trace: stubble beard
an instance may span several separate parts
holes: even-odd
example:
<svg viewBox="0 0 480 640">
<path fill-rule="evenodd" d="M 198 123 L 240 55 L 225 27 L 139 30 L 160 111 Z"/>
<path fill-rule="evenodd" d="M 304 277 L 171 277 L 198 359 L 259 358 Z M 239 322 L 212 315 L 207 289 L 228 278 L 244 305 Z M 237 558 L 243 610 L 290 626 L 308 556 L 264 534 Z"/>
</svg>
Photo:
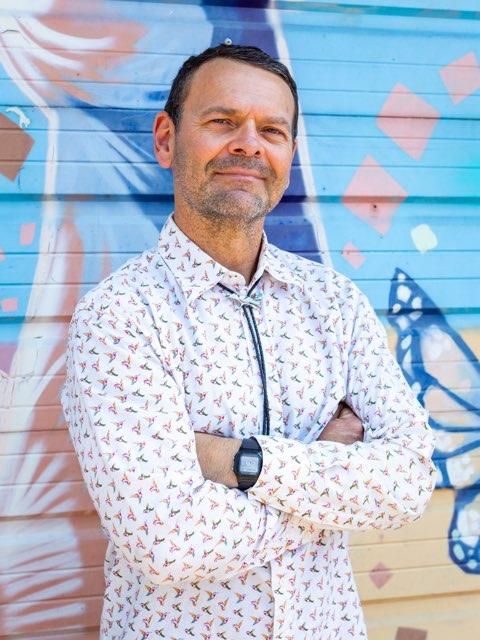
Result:
<svg viewBox="0 0 480 640">
<path fill-rule="evenodd" d="M 199 188 L 196 197 L 188 197 L 193 194 L 186 194 L 186 201 L 197 213 L 210 222 L 215 227 L 228 225 L 230 227 L 245 230 L 263 220 L 272 208 L 266 200 L 260 196 L 247 191 L 235 190 L 212 190 L 207 188 Z"/>
<path fill-rule="evenodd" d="M 258 161 L 241 158 L 211 162 L 205 169 L 206 180 L 200 182 L 196 176 L 190 175 L 182 154 L 178 154 L 175 159 L 175 171 L 178 177 L 175 186 L 175 192 L 179 193 L 191 211 L 208 221 L 213 228 L 228 228 L 246 231 L 257 226 L 275 206 L 280 198 L 273 202 L 266 191 L 264 196 L 247 189 L 226 189 L 214 184 L 214 169 L 220 170 L 233 167 L 239 167 L 258 170 L 265 179 L 275 177 L 272 170 L 264 167 L 260 170 Z"/>
</svg>

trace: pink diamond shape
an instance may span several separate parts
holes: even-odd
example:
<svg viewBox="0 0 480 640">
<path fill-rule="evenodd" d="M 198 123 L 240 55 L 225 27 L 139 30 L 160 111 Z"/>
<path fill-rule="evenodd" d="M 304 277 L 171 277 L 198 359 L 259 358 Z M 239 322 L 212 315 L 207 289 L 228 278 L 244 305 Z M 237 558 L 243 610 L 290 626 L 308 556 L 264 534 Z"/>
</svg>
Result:
<svg viewBox="0 0 480 640">
<path fill-rule="evenodd" d="M 343 248 L 342 254 L 343 258 L 349 262 L 356 269 L 360 268 L 363 264 L 366 258 L 354 244 L 348 241 Z"/>
<path fill-rule="evenodd" d="M 391 226 L 392 218 L 401 202 L 409 195 L 402 186 L 371 156 L 366 156 L 358 168 L 344 193 L 342 200 L 344 205 L 356 216 L 382 234 L 386 234 Z"/>
<path fill-rule="evenodd" d="M 470 52 L 464 56 L 452 62 L 445 66 L 440 70 L 440 74 L 448 92 L 454 104 L 459 103 L 480 88 L 480 66 L 474 52 Z"/>
<path fill-rule="evenodd" d="M 369 575 L 371 580 L 378 589 L 382 588 L 391 578 L 394 574 L 382 563 L 380 562 L 371 570 Z"/>
<path fill-rule="evenodd" d="M 377 118 L 377 126 L 388 136 L 406 153 L 414 159 L 419 160 L 423 154 L 439 118 L 440 114 L 428 103 L 404 85 L 398 84 L 392 89 Z"/>
<path fill-rule="evenodd" d="M 33 243 L 35 233 L 36 223 L 26 223 L 21 225 L 20 230 L 20 245 L 29 245 Z"/>
<path fill-rule="evenodd" d="M 395 640 L 426 640 L 428 635 L 427 631 L 416 628 L 412 628 L 398 627 L 395 637 Z"/>
<path fill-rule="evenodd" d="M 0 303 L 3 312 L 13 312 L 17 310 L 18 306 L 18 298 L 13 297 L 11 298 L 4 298 Z"/>
</svg>

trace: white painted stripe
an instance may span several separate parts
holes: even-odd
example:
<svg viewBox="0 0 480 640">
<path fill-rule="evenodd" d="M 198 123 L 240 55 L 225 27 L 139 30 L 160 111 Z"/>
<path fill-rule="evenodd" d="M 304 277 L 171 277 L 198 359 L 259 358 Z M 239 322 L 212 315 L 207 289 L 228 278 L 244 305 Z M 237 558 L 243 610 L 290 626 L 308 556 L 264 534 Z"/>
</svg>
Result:
<svg viewBox="0 0 480 640">
<path fill-rule="evenodd" d="M 323 263 L 328 266 L 332 266 L 331 256 L 328 247 L 328 243 L 319 203 L 311 201 L 301 206 L 313 228 L 317 246 L 322 255 Z M 298 153 L 301 165 L 302 175 L 306 188 L 307 193 L 311 194 L 315 193 L 315 182 L 313 174 L 308 146 L 307 135 L 305 123 L 303 116 L 300 113 L 298 127 Z M 270 25 L 273 31 L 278 52 L 281 60 L 287 67 L 293 75 L 288 47 L 283 31 L 280 18 L 280 10 L 276 8 L 276 1 L 272 0 L 270 8 L 266 11 Z"/>
</svg>

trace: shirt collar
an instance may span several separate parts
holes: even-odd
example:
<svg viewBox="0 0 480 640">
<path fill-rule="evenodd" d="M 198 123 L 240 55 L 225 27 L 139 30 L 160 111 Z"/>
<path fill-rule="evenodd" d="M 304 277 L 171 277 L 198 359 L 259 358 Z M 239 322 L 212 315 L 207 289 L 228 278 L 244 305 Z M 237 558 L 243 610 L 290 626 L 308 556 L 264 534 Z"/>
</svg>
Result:
<svg viewBox="0 0 480 640">
<path fill-rule="evenodd" d="M 242 275 L 228 269 L 217 262 L 184 234 L 176 224 L 171 213 L 160 233 L 157 250 L 161 258 L 179 283 L 189 305 L 206 291 L 219 283 L 235 289 L 245 288 L 245 281 Z M 252 283 L 260 279 L 265 271 L 278 280 L 287 284 L 302 284 L 299 277 L 291 266 L 282 259 L 282 252 L 268 243 L 267 237 L 264 231 L 262 238 L 262 246 L 256 271 L 252 279 Z"/>
</svg>

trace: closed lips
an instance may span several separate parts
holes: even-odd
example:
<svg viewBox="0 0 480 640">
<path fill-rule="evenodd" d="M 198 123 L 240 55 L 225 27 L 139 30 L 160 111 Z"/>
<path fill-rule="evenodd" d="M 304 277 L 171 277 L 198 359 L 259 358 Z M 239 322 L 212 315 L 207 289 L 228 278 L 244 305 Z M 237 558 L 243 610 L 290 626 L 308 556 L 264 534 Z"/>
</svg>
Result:
<svg viewBox="0 0 480 640">
<path fill-rule="evenodd" d="M 254 179 L 265 179 L 260 174 L 243 170 L 237 170 L 233 171 L 225 171 L 215 172 L 219 175 L 224 175 L 234 177 Z"/>
</svg>

